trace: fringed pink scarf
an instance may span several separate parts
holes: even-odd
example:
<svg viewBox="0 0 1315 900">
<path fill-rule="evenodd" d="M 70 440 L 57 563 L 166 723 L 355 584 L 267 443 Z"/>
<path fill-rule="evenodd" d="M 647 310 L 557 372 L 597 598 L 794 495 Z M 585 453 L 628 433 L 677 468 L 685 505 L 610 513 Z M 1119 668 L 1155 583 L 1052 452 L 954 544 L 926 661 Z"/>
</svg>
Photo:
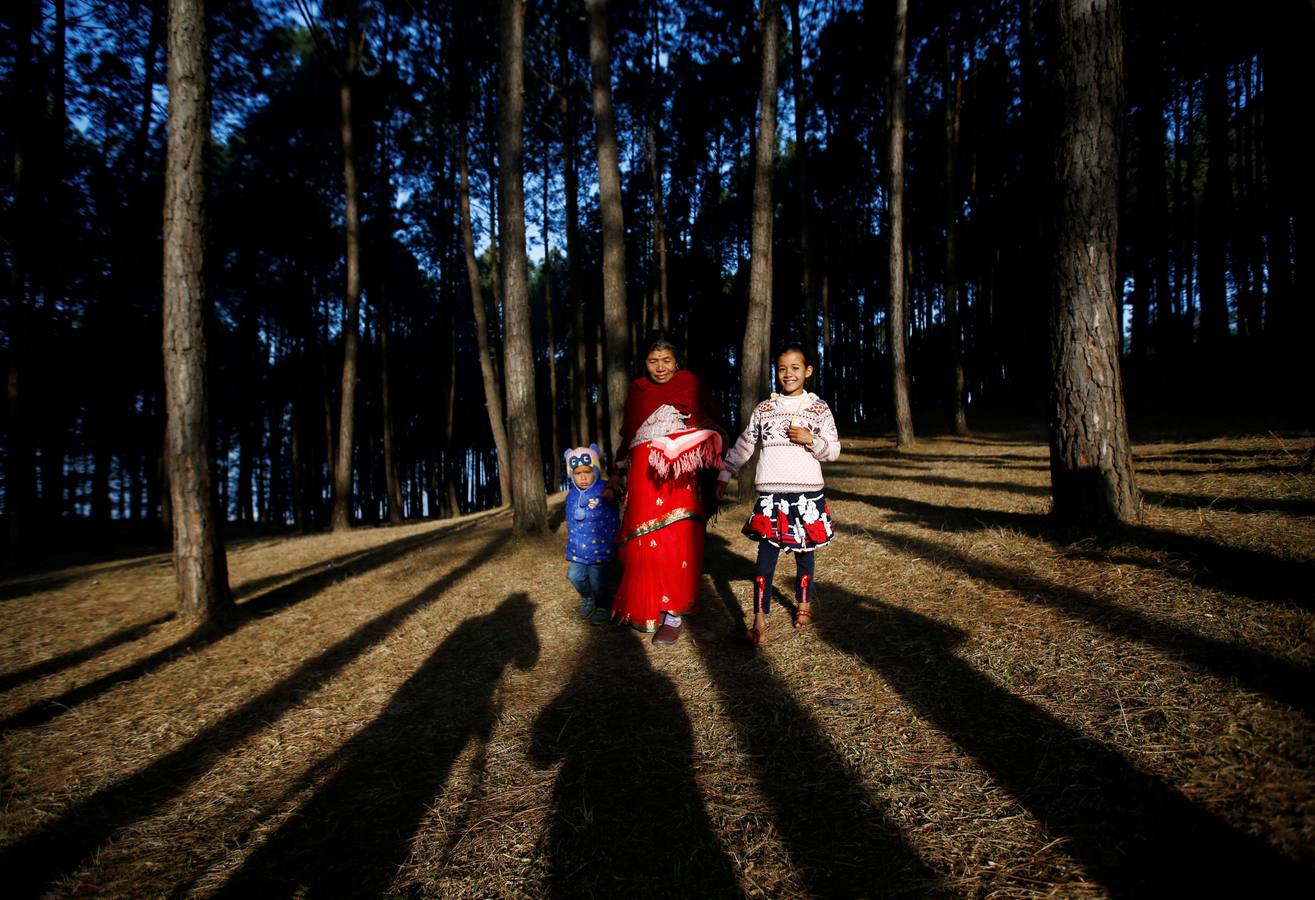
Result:
<svg viewBox="0 0 1315 900">
<path fill-rule="evenodd" d="M 722 439 L 719 433 L 710 429 L 694 429 L 650 440 L 649 467 L 662 479 L 671 479 L 692 473 L 702 469 L 720 468 L 722 451 Z"/>
</svg>

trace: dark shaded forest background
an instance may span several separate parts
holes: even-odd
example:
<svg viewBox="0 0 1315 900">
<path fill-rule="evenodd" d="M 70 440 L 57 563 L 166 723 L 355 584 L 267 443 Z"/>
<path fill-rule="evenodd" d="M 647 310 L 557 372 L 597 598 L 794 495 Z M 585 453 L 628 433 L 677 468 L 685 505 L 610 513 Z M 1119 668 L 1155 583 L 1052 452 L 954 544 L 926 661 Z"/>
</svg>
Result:
<svg viewBox="0 0 1315 900">
<path fill-rule="evenodd" d="M 490 232 L 496 226 L 498 26 L 494 3 L 419 0 L 310 4 L 217 0 L 209 3 L 213 116 L 207 249 L 211 404 L 221 510 L 240 529 L 317 529 L 329 525 L 343 349 L 345 253 L 339 81 L 353 79 L 356 165 L 361 180 L 362 278 L 353 501 L 356 522 L 467 513 L 502 501 L 475 337 L 458 193 L 462 146 L 467 150 L 473 223 L 495 365 L 500 364 L 503 319 Z M 0 220 L 6 306 L 0 321 L 8 389 L 2 487 L 8 549 L 167 540 L 161 337 L 161 219 L 166 118 L 164 0 L 13 0 L 3 12 L 0 137 L 5 165 Z M 1151 1 L 1123 4 L 1124 97 L 1119 244 L 1124 389 L 1134 422 L 1247 412 L 1310 427 L 1311 171 L 1299 134 L 1310 99 L 1315 10 L 1308 0 L 1277 0 L 1250 8 Z M 1050 382 L 1047 343 L 1049 125 L 1056 105 L 1045 0 L 911 4 L 906 153 L 908 362 L 915 424 L 922 432 L 952 428 L 961 403 L 968 423 L 1042 420 Z M 738 371 L 748 292 L 753 150 L 760 70 L 758 4 L 745 0 L 613 0 L 608 9 L 624 210 L 631 359 L 651 330 L 666 330 L 715 390 L 732 428 L 743 388 Z M 774 210 L 772 342 L 817 342 L 817 390 L 833 406 L 841 431 L 882 431 L 892 425 L 887 337 L 887 101 L 892 3 L 817 0 L 785 5 Z M 525 182 L 539 423 L 547 487 L 562 485 L 559 448 L 604 439 L 606 420 L 599 195 L 583 4 L 543 0 L 527 6 L 525 57 Z M 335 42 L 349 14 L 363 22 L 360 67 L 345 77 Z M 390 501 L 384 472 L 386 422 L 401 502 Z"/>
</svg>

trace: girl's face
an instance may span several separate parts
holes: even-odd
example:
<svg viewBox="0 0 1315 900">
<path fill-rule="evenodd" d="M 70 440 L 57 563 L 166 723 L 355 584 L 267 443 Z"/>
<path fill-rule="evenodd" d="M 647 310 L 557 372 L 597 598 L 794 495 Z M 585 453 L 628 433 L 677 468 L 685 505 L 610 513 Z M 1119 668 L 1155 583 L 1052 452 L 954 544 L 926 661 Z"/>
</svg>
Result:
<svg viewBox="0 0 1315 900">
<path fill-rule="evenodd" d="M 797 396 L 803 392 L 806 379 L 813 374 L 813 367 L 806 364 L 803 355 L 796 351 L 788 351 L 781 354 L 777 361 L 776 370 L 777 377 L 783 393 L 787 396 Z"/>
<path fill-rule="evenodd" d="M 588 465 L 576 466 L 572 473 L 572 477 L 574 482 L 579 489 L 583 491 L 588 489 L 594 482 L 596 477 L 593 467 Z"/>
<path fill-rule="evenodd" d="M 664 384 L 671 380 L 678 368 L 677 360 L 671 350 L 664 348 L 654 350 L 647 355 L 645 362 L 648 377 L 657 384 Z"/>
</svg>

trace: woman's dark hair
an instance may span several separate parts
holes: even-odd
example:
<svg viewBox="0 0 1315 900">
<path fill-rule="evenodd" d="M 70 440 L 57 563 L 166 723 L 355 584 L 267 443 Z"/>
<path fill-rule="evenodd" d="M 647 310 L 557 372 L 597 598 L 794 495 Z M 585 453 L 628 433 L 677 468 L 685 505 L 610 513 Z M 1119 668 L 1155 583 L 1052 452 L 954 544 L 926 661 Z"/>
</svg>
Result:
<svg viewBox="0 0 1315 900">
<path fill-rule="evenodd" d="M 661 332 L 656 332 L 650 335 L 647 348 L 644 352 L 643 357 L 644 358 L 656 351 L 663 350 L 669 350 L 676 359 L 678 365 L 683 364 L 681 355 L 675 344 L 666 337 L 665 333 Z"/>
<path fill-rule="evenodd" d="M 800 354 L 804 361 L 806 367 L 814 365 L 811 355 L 800 343 L 787 343 L 779 348 L 778 352 L 773 357 L 773 364 L 779 361 L 780 357 L 787 353 L 794 352 Z"/>
</svg>

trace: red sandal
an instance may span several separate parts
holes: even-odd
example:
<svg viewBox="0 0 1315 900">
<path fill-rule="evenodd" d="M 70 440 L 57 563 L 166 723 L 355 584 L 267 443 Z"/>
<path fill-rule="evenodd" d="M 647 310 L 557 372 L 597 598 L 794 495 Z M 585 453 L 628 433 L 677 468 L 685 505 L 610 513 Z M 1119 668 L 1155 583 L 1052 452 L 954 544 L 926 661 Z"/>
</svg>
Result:
<svg viewBox="0 0 1315 900">
<path fill-rule="evenodd" d="M 747 635 L 750 644 L 755 648 L 760 647 L 766 643 L 767 631 L 767 624 L 765 618 L 760 627 L 756 621 L 748 630 Z"/>
</svg>

